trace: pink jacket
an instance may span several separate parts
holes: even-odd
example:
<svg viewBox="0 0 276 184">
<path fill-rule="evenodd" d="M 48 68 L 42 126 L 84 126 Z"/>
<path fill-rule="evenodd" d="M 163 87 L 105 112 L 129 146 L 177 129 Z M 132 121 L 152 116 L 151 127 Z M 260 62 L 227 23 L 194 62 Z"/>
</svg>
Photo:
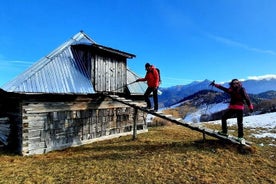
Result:
<svg viewBox="0 0 276 184">
<path fill-rule="evenodd" d="M 215 84 L 214 86 L 224 91 L 229 94 L 230 94 L 231 98 L 229 106 L 230 110 L 231 109 L 243 110 L 244 108 L 244 101 L 245 101 L 249 108 L 249 109 L 253 110 L 253 105 L 250 101 L 249 97 L 244 88 L 241 85 L 239 88 L 235 89 L 231 87 L 230 88 L 226 88 L 218 84 Z"/>
</svg>

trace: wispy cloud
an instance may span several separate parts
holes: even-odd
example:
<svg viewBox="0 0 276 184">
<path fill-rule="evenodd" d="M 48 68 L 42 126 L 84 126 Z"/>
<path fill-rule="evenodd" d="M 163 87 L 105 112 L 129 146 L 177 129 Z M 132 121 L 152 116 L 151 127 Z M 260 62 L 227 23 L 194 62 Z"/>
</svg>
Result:
<svg viewBox="0 0 276 184">
<path fill-rule="evenodd" d="M 248 79 L 255 80 L 271 79 L 276 79 L 276 75 L 274 74 L 266 74 L 268 75 L 258 76 L 249 76 Z"/>
<path fill-rule="evenodd" d="M 217 41 L 230 46 L 237 47 L 250 51 L 261 53 L 265 54 L 276 55 L 276 51 L 263 49 L 252 47 L 251 47 L 246 44 L 239 42 L 223 37 L 215 35 L 210 34 L 206 34 L 209 35 L 207 36 Z"/>
<path fill-rule="evenodd" d="M 13 66 L 14 67 L 27 67 L 33 64 L 33 62 L 27 61 L 21 61 L 17 60 L 16 62 L 16 60 L 12 61 L 8 61 L 6 60 L 0 59 L 0 66 L 3 67 Z"/>
</svg>

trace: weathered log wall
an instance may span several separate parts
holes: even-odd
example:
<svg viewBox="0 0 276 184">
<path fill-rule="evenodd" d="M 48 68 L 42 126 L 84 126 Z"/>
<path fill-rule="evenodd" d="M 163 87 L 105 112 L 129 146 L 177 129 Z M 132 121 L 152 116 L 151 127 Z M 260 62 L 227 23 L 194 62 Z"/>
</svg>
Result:
<svg viewBox="0 0 276 184">
<path fill-rule="evenodd" d="M 19 95 L 11 94 L 13 93 L 8 93 L 0 89 L 0 117 L 1 121 L 0 132 L 0 138 L 1 136 L 0 143 L 4 145 L 4 149 L 16 154 L 21 154 L 22 148 L 22 124 L 21 107 Z"/>
<path fill-rule="evenodd" d="M 46 153 L 50 151 L 63 149 L 72 146 L 81 145 L 104 139 L 112 138 L 128 134 L 132 134 L 133 126 L 133 108 L 129 107 L 117 102 L 112 101 L 109 99 L 104 99 L 100 102 L 89 98 L 85 98 L 81 99 L 77 99 L 73 101 L 57 101 L 53 102 L 49 101 L 42 101 L 38 102 L 34 100 L 25 100 L 22 104 L 22 117 L 23 131 L 22 135 L 23 139 L 22 144 L 22 155 L 29 155 Z M 144 120 L 144 114 L 140 113 L 138 119 L 137 129 L 141 131 L 148 131 Z"/>
<path fill-rule="evenodd" d="M 7 117 L 0 117 L 0 142 L 1 142 L 5 145 L 9 144 L 8 143 L 8 137 L 10 133 L 10 127 L 9 118 Z"/>
</svg>

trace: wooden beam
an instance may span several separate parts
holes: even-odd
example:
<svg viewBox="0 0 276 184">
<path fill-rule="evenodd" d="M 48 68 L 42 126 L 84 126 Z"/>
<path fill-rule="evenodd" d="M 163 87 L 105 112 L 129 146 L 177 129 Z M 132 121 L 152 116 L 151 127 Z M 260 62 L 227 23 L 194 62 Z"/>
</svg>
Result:
<svg viewBox="0 0 276 184">
<path fill-rule="evenodd" d="M 205 139 L 206 134 L 207 135 L 223 140 L 236 144 L 238 144 L 250 147 L 252 144 L 253 143 L 246 140 L 245 140 L 242 142 L 239 141 L 237 137 L 231 135 L 227 136 L 225 136 L 218 134 L 218 130 L 209 129 L 204 127 L 195 126 L 192 124 L 184 122 L 182 119 L 172 117 L 172 115 L 166 115 L 160 112 L 155 112 L 139 106 L 132 102 L 128 102 L 130 101 L 126 99 L 125 98 L 114 95 L 107 95 L 107 96 L 116 101 L 120 102 L 124 104 L 132 107 L 136 110 L 140 110 L 153 115 L 176 124 L 179 125 L 189 128 L 189 129 L 197 131 L 203 133 L 203 138 Z"/>
</svg>

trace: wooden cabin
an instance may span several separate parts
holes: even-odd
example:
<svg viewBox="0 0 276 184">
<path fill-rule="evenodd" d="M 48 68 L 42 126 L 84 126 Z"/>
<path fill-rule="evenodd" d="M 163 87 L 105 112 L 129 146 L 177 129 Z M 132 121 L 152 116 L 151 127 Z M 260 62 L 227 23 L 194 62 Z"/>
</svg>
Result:
<svg viewBox="0 0 276 184">
<path fill-rule="evenodd" d="M 114 138 L 119 136 L 132 134 L 133 126 L 133 108 L 118 102 L 114 101 L 102 94 L 114 94 L 131 99 L 142 106 L 144 105 L 143 94 L 147 86 L 143 83 L 128 84 L 139 78 L 135 73 L 127 68 L 127 60 L 135 57 L 135 55 L 98 44 L 82 31 L 74 36 L 51 53 L 37 62 L 27 70 L 3 86 L 0 92 L 0 142 L 3 148 L 12 152 L 23 155 L 43 154 L 50 151 L 64 149 L 73 146 L 77 146 L 101 140 Z M 145 113 L 138 111 L 137 129 L 139 133 L 147 131 L 147 126 L 145 120 Z"/>
</svg>

